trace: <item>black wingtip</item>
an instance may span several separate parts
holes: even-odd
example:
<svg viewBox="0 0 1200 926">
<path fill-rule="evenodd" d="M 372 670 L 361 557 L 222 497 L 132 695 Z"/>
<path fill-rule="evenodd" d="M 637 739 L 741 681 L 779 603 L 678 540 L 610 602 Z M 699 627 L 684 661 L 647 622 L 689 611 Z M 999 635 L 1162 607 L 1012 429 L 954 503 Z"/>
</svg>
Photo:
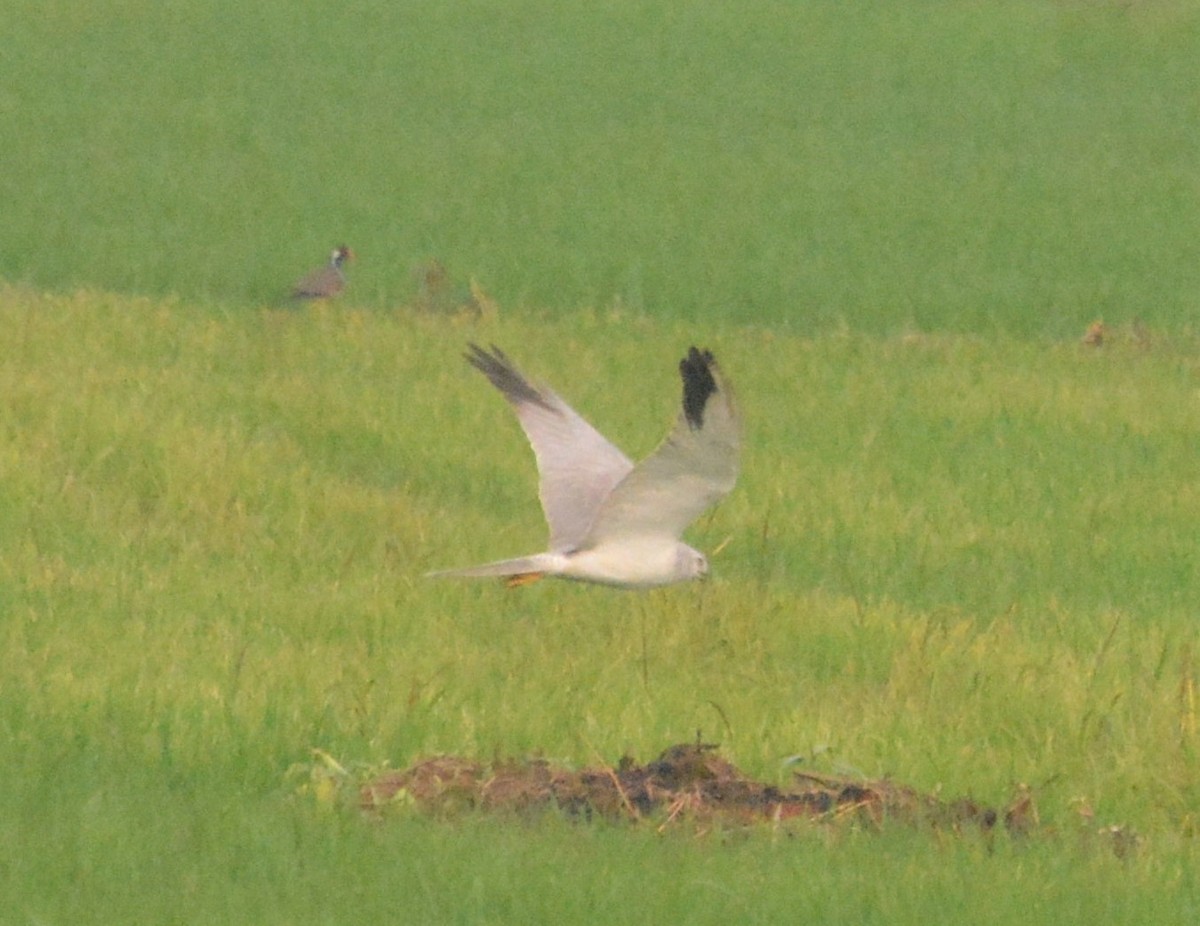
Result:
<svg viewBox="0 0 1200 926">
<path fill-rule="evenodd" d="M 468 343 L 468 351 L 463 357 L 474 367 L 484 374 L 489 380 L 509 401 L 517 404 L 532 403 L 551 411 L 557 411 L 544 396 L 528 382 L 504 352 L 493 343 L 487 351 L 474 343 Z"/>
<path fill-rule="evenodd" d="M 472 342 L 468 342 L 468 350 L 463 356 L 471 365 L 483 373 L 499 387 L 505 381 L 516 379 L 523 380 L 515 366 L 506 354 L 494 344 L 489 345 L 489 349 L 485 349 Z"/>
<path fill-rule="evenodd" d="M 716 363 L 712 353 L 706 349 L 698 349 L 694 346 L 689 349 L 687 356 L 680 361 L 680 372 L 683 383 L 683 408 L 686 419 L 693 430 L 699 430 L 703 425 L 703 415 L 709 398 L 719 390 L 712 371 Z"/>
</svg>

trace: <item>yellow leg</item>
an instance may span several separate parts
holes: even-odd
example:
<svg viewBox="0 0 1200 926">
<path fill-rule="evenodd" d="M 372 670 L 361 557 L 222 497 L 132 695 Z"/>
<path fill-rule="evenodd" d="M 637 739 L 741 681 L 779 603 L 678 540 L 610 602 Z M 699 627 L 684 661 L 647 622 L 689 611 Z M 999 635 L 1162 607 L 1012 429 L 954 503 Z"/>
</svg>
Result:
<svg viewBox="0 0 1200 926">
<path fill-rule="evenodd" d="M 517 574 L 507 577 L 505 585 L 509 588 L 515 588 L 531 584 L 543 578 L 545 574 L 542 572 L 528 572 L 530 573 Z"/>
</svg>

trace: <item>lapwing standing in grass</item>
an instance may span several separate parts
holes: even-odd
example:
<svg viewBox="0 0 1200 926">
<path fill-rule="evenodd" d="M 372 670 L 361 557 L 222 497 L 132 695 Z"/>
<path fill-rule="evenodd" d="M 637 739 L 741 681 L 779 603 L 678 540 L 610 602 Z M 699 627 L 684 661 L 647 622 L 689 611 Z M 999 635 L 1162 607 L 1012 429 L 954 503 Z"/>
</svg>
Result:
<svg viewBox="0 0 1200 926">
<path fill-rule="evenodd" d="M 683 383 L 682 405 L 673 429 L 653 453 L 637 466 L 552 391 L 530 384 L 500 349 L 484 350 L 472 344 L 466 359 L 487 377 L 513 407 L 535 454 L 540 477 L 539 495 L 550 532 L 548 552 L 433 574 L 439 576 L 504 577 L 511 588 L 548 576 L 628 588 L 649 588 L 702 577 L 709 573 L 706 556 L 681 541 L 681 533 L 699 515 L 731 491 L 737 478 L 741 423 L 732 393 L 711 352 L 692 347 L 678 366 Z"/>
<path fill-rule="evenodd" d="M 329 263 L 325 266 L 308 274 L 295 284 L 292 293 L 293 299 L 302 301 L 331 299 L 340 295 L 346 284 L 346 278 L 343 269 L 344 264 L 354 259 L 354 254 L 348 246 L 340 245 L 331 252 Z"/>
</svg>

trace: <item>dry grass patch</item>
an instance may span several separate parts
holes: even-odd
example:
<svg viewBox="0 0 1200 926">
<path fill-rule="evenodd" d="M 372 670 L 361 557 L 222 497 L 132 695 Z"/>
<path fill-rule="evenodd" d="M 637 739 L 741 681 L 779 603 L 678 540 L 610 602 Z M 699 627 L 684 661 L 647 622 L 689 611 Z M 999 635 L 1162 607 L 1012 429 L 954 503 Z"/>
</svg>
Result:
<svg viewBox="0 0 1200 926">
<path fill-rule="evenodd" d="M 447 821 L 471 812 L 525 819 L 556 811 L 573 820 L 638 823 L 655 827 L 660 832 L 685 825 L 700 836 L 716 828 L 782 825 L 794 821 L 879 832 L 897 826 L 954 834 L 1004 832 L 1017 839 L 1051 831 L 1042 826 L 1032 791 L 1020 785 L 1006 806 L 988 806 L 968 797 L 948 799 L 887 778 L 870 779 L 796 771 L 785 787 L 751 778 L 722 756 L 717 745 L 698 742 L 673 745 L 645 765 L 626 755 L 618 763 L 574 769 L 541 758 L 482 761 L 449 754 L 423 759 L 404 769 L 349 768 L 318 749 L 312 763 L 294 767 L 290 774 L 297 793 L 315 796 L 319 802 L 358 811 L 374 820 L 411 812 Z M 1121 826 L 1094 830 L 1121 855 L 1136 847 L 1137 837 Z"/>
</svg>

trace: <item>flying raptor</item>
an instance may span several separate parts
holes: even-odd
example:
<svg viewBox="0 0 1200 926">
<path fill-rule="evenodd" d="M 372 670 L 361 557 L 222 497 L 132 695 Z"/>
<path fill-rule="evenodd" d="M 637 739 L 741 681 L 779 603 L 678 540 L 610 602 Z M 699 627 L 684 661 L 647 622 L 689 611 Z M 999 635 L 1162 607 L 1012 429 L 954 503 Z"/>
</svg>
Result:
<svg viewBox="0 0 1200 926">
<path fill-rule="evenodd" d="M 555 393 L 530 383 L 498 347 L 485 350 L 471 343 L 466 359 L 486 376 L 513 407 L 533 449 L 540 477 L 539 495 L 550 533 L 548 551 L 467 568 L 435 572 L 431 576 L 505 577 L 511 587 L 549 576 L 626 588 L 649 588 L 706 576 L 709 568 L 706 556 L 680 540 L 684 528 L 733 489 L 738 473 L 740 421 L 733 395 L 711 351 L 691 347 L 679 366 L 683 386 L 682 407 L 672 430 L 652 454 L 636 465 Z"/>
</svg>

